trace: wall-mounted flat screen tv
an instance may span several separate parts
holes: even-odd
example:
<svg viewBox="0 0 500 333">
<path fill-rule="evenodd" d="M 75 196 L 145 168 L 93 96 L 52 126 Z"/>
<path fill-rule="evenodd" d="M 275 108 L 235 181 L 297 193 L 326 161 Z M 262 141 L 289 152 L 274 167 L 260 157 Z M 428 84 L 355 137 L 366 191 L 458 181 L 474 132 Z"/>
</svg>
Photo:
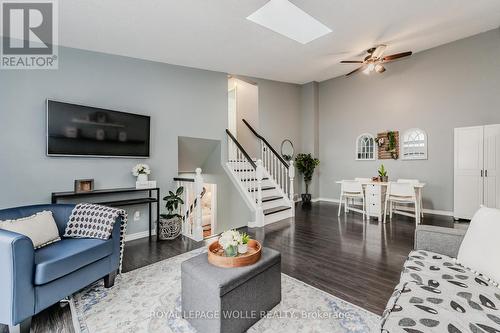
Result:
<svg viewBox="0 0 500 333">
<path fill-rule="evenodd" d="M 145 158 L 150 156 L 150 117 L 147 116 L 73 104 L 51 100 L 47 100 L 47 156 L 76 156 Z"/>
</svg>

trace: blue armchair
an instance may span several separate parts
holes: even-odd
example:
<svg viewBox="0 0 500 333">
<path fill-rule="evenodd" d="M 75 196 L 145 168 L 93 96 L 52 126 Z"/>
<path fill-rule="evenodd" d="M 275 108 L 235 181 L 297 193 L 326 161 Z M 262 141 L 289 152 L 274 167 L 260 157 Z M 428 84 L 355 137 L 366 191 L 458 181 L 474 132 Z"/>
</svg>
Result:
<svg viewBox="0 0 500 333">
<path fill-rule="evenodd" d="M 29 331 L 32 316 L 103 277 L 105 286 L 110 288 L 113 284 L 119 264 L 120 250 L 120 228 L 121 220 L 116 221 L 110 240 L 63 238 L 62 236 L 74 205 L 62 204 L 37 205 L 0 210 L 0 220 L 15 219 L 29 216 L 44 210 L 48 210 L 52 212 L 62 240 L 35 250 L 30 239 L 24 235 L 0 229 L 0 323 L 8 325 L 11 332 Z"/>
</svg>

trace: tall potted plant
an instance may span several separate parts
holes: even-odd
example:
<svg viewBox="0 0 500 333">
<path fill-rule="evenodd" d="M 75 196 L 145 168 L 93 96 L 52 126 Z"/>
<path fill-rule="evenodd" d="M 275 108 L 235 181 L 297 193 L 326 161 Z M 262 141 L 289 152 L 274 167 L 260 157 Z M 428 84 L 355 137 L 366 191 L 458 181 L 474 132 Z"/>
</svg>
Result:
<svg viewBox="0 0 500 333">
<path fill-rule="evenodd" d="M 180 234 L 182 225 L 182 221 L 183 217 L 180 213 L 180 206 L 185 203 L 181 197 L 184 191 L 184 187 L 180 186 L 182 187 L 177 188 L 176 192 L 169 191 L 169 195 L 165 196 L 162 200 L 166 201 L 166 206 L 168 213 L 160 215 L 159 228 L 159 233 L 158 237 L 162 240 L 170 240 L 176 238 Z"/>
<path fill-rule="evenodd" d="M 311 200 L 311 195 L 308 190 L 315 169 L 320 163 L 319 159 L 312 157 L 310 153 L 306 154 L 305 153 L 301 153 L 297 155 L 295 161 L 295 165 L 300 174 L 302 174 L 304 179 L 305 185 L 305 193 L 301 194 L 303 204 L 310 204 Z"/>
</svg>

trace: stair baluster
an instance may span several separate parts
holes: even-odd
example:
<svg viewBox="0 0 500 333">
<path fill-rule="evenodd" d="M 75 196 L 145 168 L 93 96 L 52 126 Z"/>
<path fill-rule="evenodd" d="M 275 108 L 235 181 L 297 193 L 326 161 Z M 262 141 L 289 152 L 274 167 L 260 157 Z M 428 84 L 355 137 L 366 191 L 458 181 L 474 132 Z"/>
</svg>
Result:
<svg viewBox="0 0 500 333">
<path fill-rule="evenodd" d="M 201 195 L 203 191 L 203 186 L 204 182 L 203 178 L 201 174 L 201 168 L 198 168 L 194 171 L 196 172 L 195 179 L 195 193 L 197 205 L 196 205 L 195 209 L 193 233 L 193 238 L 195 241 L 199 241 L 203 240 L 202 215 L 202 206 L 201 202 L 202 198 Z"/>
<path fill-rule="evenodd" d="M 263 166 L 271 178 L 272 178 L 282 191 L 284 198 L 293 202 L 294 191 L 293 190 L 293 183 L 294 171 L 292 174 L 293 162 L 290 162 L 291 166 L 278 154 L 266 140 L 266 139 L 256 132 L 250 124 L 243 118 L 243 121 L 253 134 L 260 140 L 261 150 L 261 158 L 263 162 Z"/>
</svg>

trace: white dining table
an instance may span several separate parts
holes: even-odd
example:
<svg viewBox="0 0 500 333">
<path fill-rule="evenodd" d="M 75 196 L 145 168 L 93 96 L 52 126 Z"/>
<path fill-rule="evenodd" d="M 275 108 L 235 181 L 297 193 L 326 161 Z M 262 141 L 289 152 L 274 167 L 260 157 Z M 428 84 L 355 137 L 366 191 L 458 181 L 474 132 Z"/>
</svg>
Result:
<svg viewBox="0 0 500 333">
<path fill-rule="evenodd" d="M 422 189 L 425 187 L 426 183 L 418 182 L 420 183 L 412 183 L 415 190 L 417 204 L 415 209 L 416 219 L 417 224 L 420 224 L 421 220 L 421 213 L 423 208 L 421 204 L 422 202 Z M 383 187 L 387 188 L 390 182 L 370 181 L 359 181 L 364 187 L 368 185 L 374 185 Z M 392 213 L 397 213 L 408 216 L 409 214 L 403 211 L 396 210 Z M 338 180 L 340 181 L 336 181 L 337 184 L 342 184 L 343 180 Z M 384 210 L 383 214 L 388 214 Z M 383 191 L 384 194 L 387 191 Z M 385 198 L 382 200 L 385 201 Z"/>
</svg>

